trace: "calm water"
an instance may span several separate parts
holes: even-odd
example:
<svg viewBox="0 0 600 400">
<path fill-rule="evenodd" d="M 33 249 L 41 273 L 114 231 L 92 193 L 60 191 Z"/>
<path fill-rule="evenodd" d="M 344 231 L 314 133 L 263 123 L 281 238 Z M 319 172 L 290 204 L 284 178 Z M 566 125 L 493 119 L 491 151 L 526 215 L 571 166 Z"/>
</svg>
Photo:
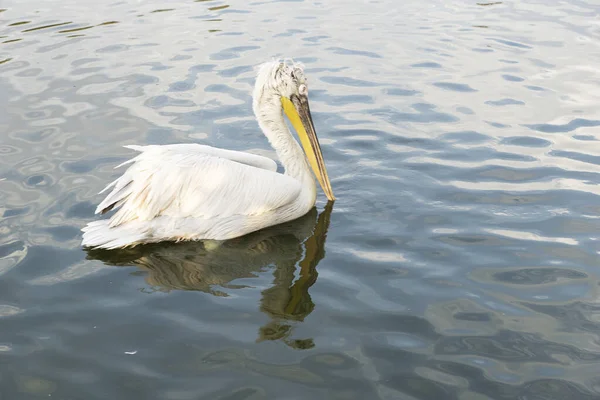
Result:
<svg viewBox="0 0 600 400">
<path fill-rule="evenodd" d="M 481 2 L 461 0 L 299 1 L 179 1 L 1 0 L 0 15 L 0 399 L 331 399 L 584 400 L 600 398 L 600 68 L 600 4 L 593 0 L 556 0 Z M 120 172 L 112 168 L 132 155 L 121 145 L 194 142 L 273 155 L 252 116 L 250 94 L 256 65 L 275 56 L 292 57 L 305 63 L 311 89 L 311 107 L 338 202 L 326 209 L 321 193 L 317 209 L 302 219 L 236 240 L 209 252 L 200 243 L 164 244 L 112 252 L 86 252 L 80 248 L 80 228 L 92 219 L 99 191 Z"/>
</svg>

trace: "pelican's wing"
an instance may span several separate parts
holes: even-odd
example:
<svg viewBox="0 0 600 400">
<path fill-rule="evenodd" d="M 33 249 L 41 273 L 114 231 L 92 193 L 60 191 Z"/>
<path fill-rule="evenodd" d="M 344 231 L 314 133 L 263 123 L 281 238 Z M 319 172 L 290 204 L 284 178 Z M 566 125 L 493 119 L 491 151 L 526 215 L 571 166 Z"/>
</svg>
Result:
<svg viewBox="0 0 600 400">
<path fill-rule="evenodd" d="M 262 156 L 245 152 L 223 149 L 205 145 L 195 144 L 172 144 L 158 146 L 154 145 L 146 146 L 139 146 L 135 145 L 125 146 L 124 147 L 139 151 L 146 151 L 158 148 L 161 149 L 173 151 L 183 155 L 195 155 L 204 154 L 211 155 L 227 159 L 244 164 L 271 171 L 277 171 L 277 165 L 275 161 L 269 158 Z"/>
<path fill-rule="evenodd" d="M 259 168 L 252 164 L 264 163 L 265 157 L 251 155 L 247 158 L 236 152 L 240 161 L 224 158 L 205 151 L 207 146 L 197 152 L 191 147 L 173 146 L 130 146 L 142 153 L 123 164 L 131 164 L 124 174 L 105 188 L 103 192 L 111 188 L 112 190 L 96 209 L 96 213 L 104 213 L 114 208 L 121 208 L 110 220 L 110 226 L 114 227 L 133 220 L 148 221 L 160 216 L 208 219 L 241 215 L 245 216 L 260 215 L 291 203 L 299 194 L 301 190 L 300 183 L 294 179 L 267 169 Z"/>
</svg>

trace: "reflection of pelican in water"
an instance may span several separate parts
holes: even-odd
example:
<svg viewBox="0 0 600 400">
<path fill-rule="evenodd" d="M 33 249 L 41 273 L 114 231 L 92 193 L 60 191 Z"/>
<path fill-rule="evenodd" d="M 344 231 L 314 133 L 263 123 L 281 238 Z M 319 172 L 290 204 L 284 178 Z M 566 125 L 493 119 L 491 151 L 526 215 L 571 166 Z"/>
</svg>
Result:
<svg viewBox="0 0 600 400">
<path fill-rule="evenodd" d="M 140 246 L 129 249 L 107 250 L 88 250 L 88 258 L 101 260 L 110 265 L 134 265 L 148 272 L 146 279 L 149 284 L 164 290 L 198 290 L 222 297 L 227 294 L 213 287 L 217 285 L 230 288 L 239 287 L 229 283 L 235 279 L 251 277 L 268 267 L 275 266 L 273 286 L 263 291 L 260 309 L 272 318 L 270 322 L 260 329 L 260 340 L 282 340 L 291 346 L 299 348 L 312 347 L 312 340 L 290 340 L 292 326 L 288 321 L 301 321 L 312 312 L 314 305 L 308 291 L 317 279 L 316 265 L 325 256 L 324 247 L 333 203 L 329 202 L 319 216 L 314 208 L 301 218 L 228 241 L 217 247 L 206 249 L 203 242 L 164 243 Z M 300 271 L 295 281 L 297 265 Z"/>
<path fill-rule="evenodd" d="M 170 240 L 229 239 L 295 219 L 305 214 L 315 205 L 316 195 L 315 175 L 329 201 L 334 198 L 309 108 L 307 83 L 302 67 L 277 61 L 263 64 L 258 74 L 253 95 L 253 108 L 260 127 L 274 149 L 285 169 L 285 174 L 276 173 L 277 164 L 269 158 L 243 152 L 227 150 L 196 144 L 182 144 L 159 146 L 128 146 L 142 153 L 121 165 L 131 164 L 124 174 L 103 190 L 112 189 L 95 211 L 102 214 L 115 209 L 119 209 L 110 219 L 91 222 L 84 229 L 83 246 L 109 249 Z M 293 137 L 284 121 L 284 112 L 297 133 L 302 147 Z"/>
</svg>

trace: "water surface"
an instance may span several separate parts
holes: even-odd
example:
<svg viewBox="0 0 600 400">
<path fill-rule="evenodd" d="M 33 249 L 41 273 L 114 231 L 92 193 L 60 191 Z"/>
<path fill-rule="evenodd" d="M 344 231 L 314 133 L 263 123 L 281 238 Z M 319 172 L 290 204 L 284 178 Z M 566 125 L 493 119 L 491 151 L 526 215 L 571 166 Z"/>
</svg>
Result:
<svg viewBox="0 0 600 400">
<path fill-rule="evenodd" d="M 600 6 L 591 0 L 547 1 L 326 1 L 177 1 L 3 0 L 0 7 L 0 397 L 10 399 L 390 399 L 525 400 L 600 399 L 599 277 L 600 157 L 600 70 Z M 112 168 L 132 155 L 123 145 L 195 142 L 274 156 L 251 114 L 251 96 L 255 66 L 274 57 L 293 57 L 306 65 L 314 120 L 338 201 L 328 208 L 321 193 L 316 209 L 298 220 L 235 240 L 211 251 L 198 243 L 161 244 L 114 252 L 82 250 L 80 228 L 92 219 L 99 191 L 120 173 Z"/>
</svg>

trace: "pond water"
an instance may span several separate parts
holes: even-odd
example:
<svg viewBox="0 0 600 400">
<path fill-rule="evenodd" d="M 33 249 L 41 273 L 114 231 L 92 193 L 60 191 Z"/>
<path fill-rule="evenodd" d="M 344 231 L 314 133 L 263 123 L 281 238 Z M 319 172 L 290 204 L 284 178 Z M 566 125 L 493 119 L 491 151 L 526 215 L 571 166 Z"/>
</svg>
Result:
<svg viewBox="0 0 600 400">
<path fill-rule="evenodd" d="M 0 0 L 0 398 L 4 399 L 390 399 L 525 400 L 600 399 L 600 85 L 600 5 L 592 0 L 482 1 L 473 0 L 183 1 Z M 162 244 L 110 252 L 82 250 L 80 229 L 95 217 L 98 192 L 121 172 L 112 168 L 133 154 L 122 145 L 194 142 L 274 156 L 252 115 L 250 98 L 256 65 L 275 57 L 291 57 L 304 63 L 311 90 L 311 108 L 337 201 L 327 207 L 321 192 L 315 210 L 299 220 L 237 239 L 209 252 L 201 243 Z"/>
</svg>

